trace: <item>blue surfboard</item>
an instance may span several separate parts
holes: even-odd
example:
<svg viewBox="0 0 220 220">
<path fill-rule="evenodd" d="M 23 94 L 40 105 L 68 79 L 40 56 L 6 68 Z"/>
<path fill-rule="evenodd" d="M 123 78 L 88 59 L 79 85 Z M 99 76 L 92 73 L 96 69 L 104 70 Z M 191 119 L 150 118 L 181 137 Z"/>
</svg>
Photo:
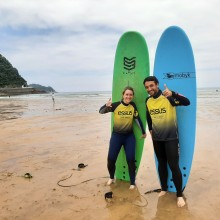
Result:
<svg viewBox="0 0 220 220">
<path fill-rule="evenodd" d="M 156 51 L 154 67 L 154 74 L 158 79 L 161 90 L 165 89 L 163 88 L 165 83 L 169 89 L 185 96 L 190 100 L 190 106 L 179 106 L 176 108 L 177 112 L 177 117 L 179 137 L 180 155 L 180 160 L 179 164 L 182 172 L 183 178 L 183 184 L 182 188 L 185 189 L 190 173 L 193 158 L 195 141 L 196 123 L 196 100 L 197 96 L 196 91 L 196 74 L 194 58 L 193 51 L 189 40 L 185 32 L 180 28 L 176 26 L 171 26 L 164 31 L 159 41 Z M 169 171 L 168 182 L 168 191 L 173 192 L 177 192 L 173 182 L 171 172 L 168 166 Z M 157 159 L 155 159 L 157 167 Z"/>
</svg>

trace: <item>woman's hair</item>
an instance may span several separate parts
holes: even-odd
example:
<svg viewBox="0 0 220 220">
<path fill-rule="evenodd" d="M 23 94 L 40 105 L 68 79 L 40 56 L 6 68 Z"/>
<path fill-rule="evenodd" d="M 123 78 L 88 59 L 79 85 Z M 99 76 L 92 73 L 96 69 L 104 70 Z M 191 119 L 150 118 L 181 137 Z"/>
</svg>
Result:
<svg viewBox="0 0 220 220">
<path fill-rule="evenodd" d="M 123 96 L 126 90 L 128 90 L 132 91 L 134 96 L 134 89 L 130 86 L 126 86 L 123 91 L 122 94 Z"/>
</svg>

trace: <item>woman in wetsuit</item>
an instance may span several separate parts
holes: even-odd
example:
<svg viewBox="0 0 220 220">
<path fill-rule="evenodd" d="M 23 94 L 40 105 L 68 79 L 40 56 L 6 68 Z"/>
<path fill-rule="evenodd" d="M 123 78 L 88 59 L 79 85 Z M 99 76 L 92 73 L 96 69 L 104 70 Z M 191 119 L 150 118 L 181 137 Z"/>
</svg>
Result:
<svg viewBox="0 0 220 220">
<path fill-rule="evenodd" d="M 123 144 L 125 150 L 126 158 L 128 165 L 129 174 L 130 178 L 130 189 L 135 189 L 135 172 L 136 168 L 135 161 L 135 144 L 136 140 L 133 131 L 133 120 L 135 120 L 142 132 L 142 138 L 145 138 L 146 136 L 145 130 L 138 114 L 138 111 L 134 102 L 132 102 L 134 95 L 134 91 L 132 87 L 126 87 L 122 93 L 122 100 L 117 102 L 112 103 L 110 99 L 105 105 L 100 108 L 99 113 L 104 114 L 104 113 L 113 112 L 113 116 L 114 124 L 109 146 L 108 158 L 107 165 L 110 176 L 110 178 L 107 183 L 108 186 L 115 182 L 114 178 L 116 166 L 115 166 L 118 155 Z"/>
</svg>

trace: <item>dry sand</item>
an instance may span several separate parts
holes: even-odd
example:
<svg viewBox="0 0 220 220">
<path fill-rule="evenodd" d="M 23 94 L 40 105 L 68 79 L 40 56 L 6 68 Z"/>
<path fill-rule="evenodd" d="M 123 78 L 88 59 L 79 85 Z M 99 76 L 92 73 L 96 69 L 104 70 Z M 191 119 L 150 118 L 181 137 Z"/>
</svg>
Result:
<svg viewBox="0 0 220 220">
<path fill-rule="evenodd" d="M 150 219 L 207 219 L 212 220 L 220 218 L 220 167 L 218 162 L 220 158 L 219 135 L 220 129 L 220 114 L 219 103 L 215 109 L 210 106 L 199 106 L 197 124 L 197 137 L 193 165 L 188 183 L 184 193 L 187 205 L 181 209 L 176 206 L 176 198 L 174 193 L 169 193 L 158 200 L 158 193 L 144 194 L 148 190 L 159 188 L 159 184 L 155 168 L 152 145 L 149 133 L 146 140 L 141 165 L 137 177 L 137 189 L 130 191 L 128 182 L 118 181 L 112 186 L 106 186 L 107 176 L 106 159 L 110 134 L 110 114 L 100 115 L 97 110 L 103 104 L 102 100 L 93 103 L 81 102 L 83 111 L 77 113 L 58 105 L 55 111 L 51 105 L 45 105 L 43 101 L 36 100 L 5 99 L 0 101 L 0 107 L 8 105 L 8 113 L 6 109 L 0 122 L 0 219 L 39 220 L 60 219 L 81 219 L 85 220 L 94 219 L 135 219 L 139 220 Z M 105 201 L 104 196 L 107 191 L 113 191 L 114 196 L 111 201 Z M 89 164 L 86 168 L 79 170 L 75 169 L 79 163 Z M 73 175 L 68 179 L 59 183 L 69 187 L 62 187 L 57 184 L 60 180 L 70 177 L 68 176 Z M 24 173 L 30 173 L 34 178 L 24 178 Z M 39 114 L 36 115 L 36 108 Z M 90 110 L 85 110 L 89 106 Z"/>
</svg>

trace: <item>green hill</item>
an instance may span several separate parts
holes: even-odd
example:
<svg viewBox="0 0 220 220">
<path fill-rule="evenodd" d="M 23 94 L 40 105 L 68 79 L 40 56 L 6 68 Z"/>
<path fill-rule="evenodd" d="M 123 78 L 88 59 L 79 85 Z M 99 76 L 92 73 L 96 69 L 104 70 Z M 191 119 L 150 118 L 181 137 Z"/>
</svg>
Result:
<svg viewBox="0 0 220 220">
<path fill-rule="evenodd" d="M 30 84 L 27 86 L 32 87 L 38 90 L 39 91 L 44 91 L 48 93 L 52 92 L 56 92 L 52 87 L 48 86 L 48 87 L 37 84 Z"/>
<path fill-rule="evenodd" d="M 12 64 L 4 57 L 0 54 L 0 88 L 5 88 L 9 87 L 11 88 L 20 87 L 23 85 L 27 86 L 27 81 L 19 75 L 18 70 L 12 66 Z"/>
<path fill-rule="evenodd" d="M 20 76 L 18 70 L 12 66 L 12 65 L 5 57 L 0 54 L 0 95 L 5 95 L 12 94 L 17 95 L 22 94 L 26 94 L 45 93 L 56 92 L 52 87 L 48 86 L 48 87 L 37 84 L 32 84 L 28 85 L 30 87 L 35 88 L 31 90 L 32 89 L 25 88 L 27 89 L 20 89 L 23 87 L 27 87 L 27 83 L 25 79 Z"/>
</svg>

